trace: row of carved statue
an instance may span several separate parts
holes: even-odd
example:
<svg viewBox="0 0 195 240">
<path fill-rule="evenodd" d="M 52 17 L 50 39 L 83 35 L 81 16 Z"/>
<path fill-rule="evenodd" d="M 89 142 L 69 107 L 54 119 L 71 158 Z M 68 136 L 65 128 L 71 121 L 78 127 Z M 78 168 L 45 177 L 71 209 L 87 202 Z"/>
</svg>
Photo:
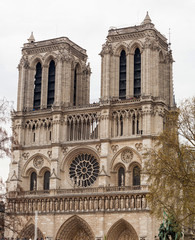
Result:
<svg viewBox="0 0 195 240">
<path fill-rule="evenodd" d="M 112 196 L 105 196 L 97 197 L 99 196 L 93 197 L 89 196 L 85 197 L 60 197 L 32 199 L 32 198 L 25 199 L 21 198 L 17 199 L 8 199 L 7 208 L 8 212 L 27 213 L 32 213 L 36 211 L 43 212 L 51 212 L 84 211 L 112 211 L 135 210 L 142 210 L 147 209 L 147 202 L 145 194 L 140 195 L 134 195 Z"/>
</svg>

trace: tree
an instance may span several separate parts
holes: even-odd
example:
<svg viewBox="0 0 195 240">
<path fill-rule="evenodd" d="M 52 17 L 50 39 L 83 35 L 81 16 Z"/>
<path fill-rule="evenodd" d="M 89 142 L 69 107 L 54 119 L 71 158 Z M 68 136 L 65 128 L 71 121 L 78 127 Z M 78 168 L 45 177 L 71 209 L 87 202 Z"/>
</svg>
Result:
<svg viewBox="0 0 195 240">
<path fill-rule="evenodd" d="M 174 218 L 179 228 L 191 230 L 195 231 L 195 96 L 192 99 L 188 99 L 182 102 L 180 106 L 176 111 L 172 111 L 167 114 L 165 123 L 164 130 L 156 140 L 154 147 L 146 150 L 145 157 L 147 160 L 145 166 L 145 172 L 148 176 L 149 188 L 148 201 L 151 209 L 151 213 L 162 219 L 164 210 L 170 218 Z"/>
<path fill-rule="evenodd" d="M 9 157 L 11 153 L 11 143 L 14 139 L 9 132 L 10 116 L 10 112 L 12 108 L 12 103 L 6 100 L 7 99 L 4 99 L 0 100 L 0 158 Z M 7 194 L 0 187 L 0 237 L 2 237 L 5 229 L 11 229 L 9 230 L 15 231 L 15 225 L 19 223 L 18 218 L 11 218 L 7 212 L 6 199 L 7 201 Z M 1 177 L 0 180 L 0 185 L 4 184 L 3 183 Z"/>
<path fill-rule="evenodd" d="M 10 137 L 8 132 L 6 128 L 6 124 L 10 121 L 10 113 L 11 107 L 10 102 L 5 99 L 1 99 L 3 100 L 0 100 L 0 158 L 3 158 L 5 156 L 9 156 L 10 154 L 10 149 L 11 137 Z"/>
</svg>

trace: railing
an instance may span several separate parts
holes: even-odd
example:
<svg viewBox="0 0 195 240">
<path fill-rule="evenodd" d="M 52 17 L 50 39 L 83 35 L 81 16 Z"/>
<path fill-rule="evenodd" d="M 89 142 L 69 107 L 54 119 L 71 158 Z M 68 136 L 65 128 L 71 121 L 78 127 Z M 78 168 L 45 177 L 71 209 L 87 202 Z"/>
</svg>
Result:
<svg viewBox="0 0 195 240">
<path fill-rule="evenodd" d="M 27 191 L 13 191 L 8 193 L 8 196 L 11 198 L 29 196 L 34 196 L 32 195 L 39 196 L 46 196 L 50 195 L 51 196 L 66 195 L 75 194 L 73 195 L 82 194 L 92 194 L 97 193 L 95 194 L 102 193 L 114 193 L 112 192 L 119 193 L 126 192 L 130 193 L 141 192 L 147 192 L 148 190 L 148 186 L 146 185 L 143 185 L 139 186 L 122 186 L 120 187 L 116 186 L 98 187 L 94 188 L 90 187 L 87 188 L 77 187 L 69 189 L 57 189 L 47 190 Z"/>
</svg>

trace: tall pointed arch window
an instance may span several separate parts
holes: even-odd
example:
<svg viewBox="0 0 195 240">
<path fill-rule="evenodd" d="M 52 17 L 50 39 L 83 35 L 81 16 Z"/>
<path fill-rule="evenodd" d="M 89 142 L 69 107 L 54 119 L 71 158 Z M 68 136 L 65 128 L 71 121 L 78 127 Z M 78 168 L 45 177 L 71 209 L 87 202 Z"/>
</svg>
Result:
<svg viewBox="0 0 195 240">
<path fill-rule="evenodd" d="M 121 51 L 120 59 L 119 80 L 119 99 L 125 99 L 126 97 L 126 54 L 124 50 Z"/>
<path fill-rule="evenodd" d="M 46 171 L 44 174 L 44 190 L 49 190 L 50 186 L 50 171 Z"/>
<path fill-rule="evenodd" d="M 48 86 L 47 101 L 47 107 L 50 108 L 54 102 L 55 90 L 55 62 L 52 60 L 49 65 L 48 78 Z"/>
<path fill-rule="evenodd" d="M 139 49 L 138 47 L 135 51 L 134 58 L 134 97 L 139 97 L 141 94 L 141 54 Z"/>
<path fill-rule="evenodd" d="M 41 100 L 41 89 L 42 73 L 42 67 L 40 62 L 38 62 L 36 66 L 36 71 L 34 83 L 34 96 L 33 109 L 38 109 L 40 108 Z"/>
<path fill-rule="evenodd" d="M 78 74 L 78 65 L 77 65 L 74 70 L 74 76 L 73 91 L 73 106 L 76 106 L 77 96 L 77 88 Z"/>
<path fill-rule="evenodd" d="M 118 171 L 118 186 L 125 186 L 125 169 L 122 167 L 120 167 Z"/>
<path fill-rule="evenodd" d="M 137 166 L 136 165 L 133 169 L 133 186 L 140 186 L 140 168 Z"/>
<path fill-rule="evenodd" d="M 36 172 L 32 172 L 30 178 L 30 191 L 35 191 L 37 188 L 37 176 Z"/>
</svg>

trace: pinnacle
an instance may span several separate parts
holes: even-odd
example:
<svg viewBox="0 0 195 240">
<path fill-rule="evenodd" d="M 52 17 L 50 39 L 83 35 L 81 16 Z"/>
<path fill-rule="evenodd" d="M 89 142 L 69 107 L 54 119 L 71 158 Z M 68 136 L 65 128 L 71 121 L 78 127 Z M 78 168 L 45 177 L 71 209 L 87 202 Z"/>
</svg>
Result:
<svg viewBox="0 0 195 240">
<path fill-rule="evenodd" d="M 141 23 L 142 25 L 145 24 L 151 23 L 151 20 L 149 16 L 148 12 L 148 10 L 145 18 L 143 22 Z"/>
<path fill-rule="evenodd" d="M 35 39 L 32 31 L 31 34 L 28 40 L 29 43 L 31 43 L 35 42 Z"/>
</svg>

